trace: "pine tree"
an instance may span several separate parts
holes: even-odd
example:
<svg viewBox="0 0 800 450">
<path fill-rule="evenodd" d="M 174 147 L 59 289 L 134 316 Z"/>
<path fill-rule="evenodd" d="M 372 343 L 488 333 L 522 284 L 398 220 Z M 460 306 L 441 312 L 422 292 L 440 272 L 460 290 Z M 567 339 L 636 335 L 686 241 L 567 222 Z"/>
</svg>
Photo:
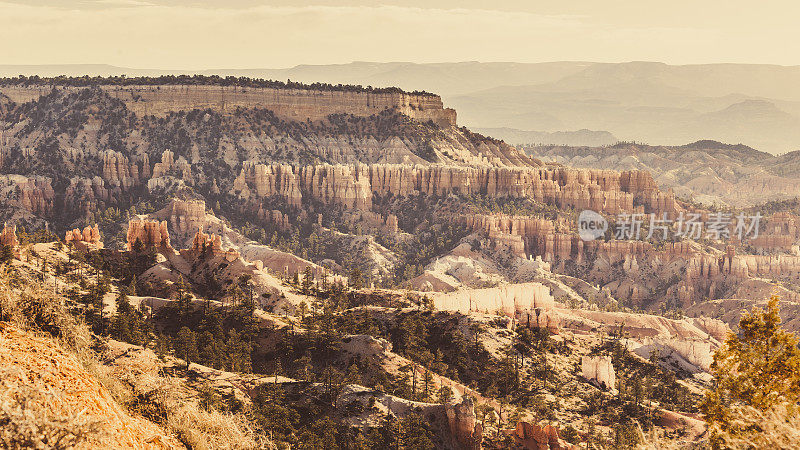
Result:
<svg viewBox="0 0 800 450">
<path fill-rule="evenodd" d="M 178 332 L 174 343 L 175 357 L 186 360 L 187 366 L 193 361 L 197 361 L 199 357 L 198 353 L 196 337 L 195 333 L 186 327 L 182 327 Z"/>
<path fill-rule="evenodd" d="M 298 306 L 298 312 L 300 313 L 301 317 L 301 321 L 305 321 L 305 317 L 308 312 L 308 305 L 304 302 L 306 301 L 301 301 L 299 305 Z"/>
<path fill-rule="evenodd" d="M 111 335 L 115 338 L 127 342 L 135 344 L 141 344 L 143 340 L 142 322 L 139 316 L 140 313 L 131 306 L 126 292 L 122 289 L 116 301 L 117 305 L 116 313 L 111 324 Z"/>
<path fill-rule="evenodd" d="M 791 413 L 800 400 L 800 353 L 797 336 L 780 328 L 778 298 L 774 295 L 768 302 L 766 310 L 755 308 L 741 318 L 739 325 L 739 335 L 730 334 L 722 348 L 715 353 L 711 369 L 715 378 L 713 388 L 707 392 L 700 406 L 712 433 L 712 443 L 723 435 L 738 435 L 751 433 L 759 427 L 754 423 L 755 428 L 743 425 L 742 413 L 748 411 L 765 412 L 787 404 Z"/>
<path fill-rule="evenodd" d="M 349 284 L 352 289 L 358 290 L 363 287 L 363 280 L 361 271 L 358 267 L 354 267 L 350 274 L 349 279 Z"/>
<path fill-rule="evenodd" d="M 145 246 L 141 240 L 141 239 L 137 237 L 134 242 L 132 246 L 132 251 L 138 254 L 140 254 L 145 251 Z"/>
<path fill-rule="evenodd" d="M 434 436 L 427 423 L 418 414 L 412 413 L 400 421 L 400 432 L 398 437 L 402 448 L 420 450 L 432 450 L 436 448 L 433 442 Z"/>
<path fill-rule="evenodd" d="M 12 260 L 14 256 L 13 250 L 11 246 L 9 245 L 3 245 L 0 249 L 0 264 L 3 264 Z"/>
<path fill-rule="evenodd" d="M 226 345 L 226 350 L 227 362 L 226 369 L 235 372 L 252 372 L 251 353 L 252 347 L 249 341 L 244 340 L 240 334 L 235 330 L 230 330 Z"/>
<path fill-rule="evenodd" d="M 438 399 L 438 402 L 443 404 L 448 403 L 453 399 L 453 392 L 452 388 L 448 386 L 442 385 L 438 391 L 437 395 Z"/>
<path fill-rule="evenodd" d="M 310 266 L 306 266 L 303 273 L 302 284 L 302 291 L 305 295 L 310 293 L 312 284 L 313 284 L 314 278 L 312 270 Z"/>
</svg>

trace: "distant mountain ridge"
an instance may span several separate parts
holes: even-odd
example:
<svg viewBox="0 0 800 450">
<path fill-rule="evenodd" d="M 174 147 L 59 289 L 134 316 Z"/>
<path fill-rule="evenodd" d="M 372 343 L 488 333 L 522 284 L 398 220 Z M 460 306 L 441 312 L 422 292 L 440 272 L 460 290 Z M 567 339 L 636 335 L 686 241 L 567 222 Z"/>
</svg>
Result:
<svg viewBox="0 0 800 450">
<path fill-rule="evenodd" d="M 560 145 L 579 146 L 584 145 L 597 146 L 610 145 L 620 141 L 615 136 L 606 131 L 583 130 L 569 131 L 544 132 L 525 130 L 504 127 L 502 128 L 473 128 L 473 130 L 479 133 L 501 139 L 512 145 L 540 144 L 543 145 Z"/>
<path fill-rule="evenodd" d="M 555 145 L 529 146 L 524 149 L 530 156 L 548 162 L 556 162 L 579 168 L 622 170 L 649 170 L 661 190 L 672 189 L 678 197 L 689 198 L 699 203 L 725 205 L 735 207 L 748 207 L 774 200 L 791 199 L 800 196 L 800 188 L 796 181 L 800 176 L 800 150 L 777 156 L 740 144 L 727 144 L 711 140 L 702 140 L 679 146 L 652 146 L 638 143 L 622 142 L 613 145 L 596 147 Z"/>
</svg>

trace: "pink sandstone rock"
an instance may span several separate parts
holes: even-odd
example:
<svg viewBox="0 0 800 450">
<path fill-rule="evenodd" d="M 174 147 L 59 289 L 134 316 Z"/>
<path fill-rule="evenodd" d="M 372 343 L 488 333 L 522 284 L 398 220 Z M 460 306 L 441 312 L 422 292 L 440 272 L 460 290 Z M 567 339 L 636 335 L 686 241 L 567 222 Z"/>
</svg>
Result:
<svg viewBox="0 0 800 450">
<path fill-rule="evenodd" d="M 564 450 L 573 448 L 570 444 L 560 439 L 559 435 L 559 431 L 557 427 L 549 424 L 543 426 L 525 421 L 519 421 L 514 429 L 509 431 L 515 442 L 515 443 L 526 450 Z"/>
<path fill-rule="evenodd" d="M 189 248 L 180 251 L 181 255 L 188 256 L 190 255 L 195 258 L 205 255 L 210 256 L 217 256 L 221 255 L 230 262 L 240 258 L 239 252 L 233 249 L 222 249 L 222 241 L 220 236 L 212 234 L 211 235 L 204 233 L 201 226 L 195 235 Z M 259 270 L 264 267 L 262 263 L 257 266 Z"/>
<path fill-rule="evenodd" d="M 258 198 L 276 195 L 285 198 L 291 205 L 299 206 L 307 196 L 329 204 L 340 204 L 348 208 L 367 210 L 371 208 L 373 194 L 404 196 L 417 194 L 446 195 L 452 193 L 481 194 L 493 197 L 526 197 L 561 207 L 588 208 L 612 214 L 624 211 L 634 211 L 634 199 L 638 200 L 647 209 L 659 213 L 674 210 L 674 194 L 657 192 L 650 173 L 635 171 L 622 172 L 546 167 L 479 167 L 387 164 L 359 165 L 324 165 L 294 167 L 280 164 L 268 165 L 245 162 L 234 184 L 234 193 L 244 199 Z"/>
<path fill-rule="evenodd" d="M 445 411 L 451 432 L 460 448 L 467 450 L 476 450 L 482 448 L 482 426 L 476 422 L 476 418 L 474 410 L 474 403 L 471 397 L 465 395 L 460 403 L 449 403 L 445 404 Z"/>
<path fill-rule="evenodd" d="M 169 234 L 166 221 L 146 221 L 137 219 L 130 221 L 127 233 L 127 239 L 126 246 L 128 251 L 131 251 L 136 240 L 140 240 L 145 247 L 152 247 L 159 251 L 172 250 Z"/>
<path fill-rule="evenodd" d="M 14 257 L 19 258 L 20 256 L 19 241 L 16 235 L 16 225 L 9 225 L 5 223 L 2 231 L 0 234 L 0 245 L 5 246 L 11 247 Z"/>
<path fill-rule="evenodd" d="M 83 230 L 77 229 L 65 232 L 65 243 L 74 245 L 77 249 L 85 251 L 88 250 L 94 250 L 103 248 L 103 244 L 100 240 L 100 233 L 97 223 L 92 227 L 87 226 Z"/>
</svg>

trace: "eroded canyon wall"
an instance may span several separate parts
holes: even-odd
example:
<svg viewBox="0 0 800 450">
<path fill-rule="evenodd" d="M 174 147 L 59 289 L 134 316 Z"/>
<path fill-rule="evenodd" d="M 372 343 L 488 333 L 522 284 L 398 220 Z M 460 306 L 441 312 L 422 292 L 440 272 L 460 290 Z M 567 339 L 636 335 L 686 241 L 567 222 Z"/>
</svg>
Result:
<svg viewBox="0 0 800 450">
<path fill-rule="evenodd" d="M 671 193 L 658 191 L 648 173 L 578 170 L 554 166 L 538 167 L 475 167 L 428 165 L 375 164 L 367 165 L 324 165 L 300 166 L 255 164 L 246 162 L 234 184 L 234 191 L 241 198 L 280 196 L 294 206 L 300 206 L 306 196 L 327 203 L 340 204 L 348 208 L 371 209 L 373 195 L 407 196 L 421 194 L 442 196 L 454 193 L 468 195 L 478 194 L 493 197 L 528 198 L 565 208 L 588 209 L 614 214 L 625 211 L 673 211 L 675 207 L 674 197 Z"/>
</svg>

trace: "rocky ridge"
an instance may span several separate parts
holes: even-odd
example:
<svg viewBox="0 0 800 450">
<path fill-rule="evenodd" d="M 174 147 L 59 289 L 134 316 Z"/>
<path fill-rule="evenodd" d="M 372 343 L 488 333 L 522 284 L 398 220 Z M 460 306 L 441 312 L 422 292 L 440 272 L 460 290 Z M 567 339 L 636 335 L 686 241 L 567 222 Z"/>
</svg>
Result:
<svg viewBox="0 0 800 450">
<path fill-rule="evenodd" d="M 729 145 L 713 141 L 700 141 L 683 146 L 651 146 L 639 144 L 619 143 L 611 146 L 593 147 L 541 146 L 524 148 L 528 154 L 547 162 L 555 162 L 578 168 L 617 170 L 646 170 L 651 172 L 660 189 L 673 189 L 678 196 L 709 205 L 716 203 L 739 207 L 747 207 L 773 200 L 780 200 L 800 196 L 800 191 L 793 180 L 797 175 L 796 152 L 776 156 L 741 145 Z"/>
</svg>

